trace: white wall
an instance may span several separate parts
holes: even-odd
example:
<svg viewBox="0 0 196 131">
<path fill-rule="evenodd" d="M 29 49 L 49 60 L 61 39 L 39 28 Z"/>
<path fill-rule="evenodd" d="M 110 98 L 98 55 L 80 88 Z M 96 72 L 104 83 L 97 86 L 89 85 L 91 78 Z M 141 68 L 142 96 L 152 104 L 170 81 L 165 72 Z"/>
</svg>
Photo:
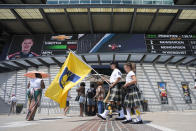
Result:
<svg viewBox="0 0 196 131">
<path fill-rule="evenodd" d="M 195 67 L 188 67 L 178 66 L 180 67 L 172 66 L 167 66 L 156 64 L 158 65 L 147 64 L 141 65 L 137 63 L 137 72 L 138 84 L 140 88 L 143 92 L 144 96 L 149 102 L 149 111 L 172 110 L 173 110 L 196 109 L 196 89 L 193 89 L 194 85 L 194 81 Z M 0 73 L 0 98 L 4 100 L 7 103 L 11 94 L 16 94 L 19 103 L 25 104 L 27 100 L 26 97 L 26 89 L 29 79 L 23 75 L 28 71 L 36 70 L 34 68 L 30 68 L 27 70 L 23 70 L 12 72 L 4 73 Z M 46 89 L 44 89 L 41 107 L 41 111 L 47 113 L 62 113 L 57 103 L 44 96 Z M 168 92 L 169 104 L 167 105 L 161 105 L 158 90 L 157 83 L 162 81 L 167 82 L 167 88 Z M 48 89 L 49 84 L 54 78 L 58 72 L 59 68 L 57 65 L 53 65 L 48 68 L 44 66 L 40 66 L 37 70 L 48 72 L 51 76 L 50 78 L 44 79 L 46 87 Z M 181 84 L 182 81 L 186 81 L 190 82 L 191 95 L 193 104 L 185 104 L 182 91 Z M 71 111 L 79 111 L 78 102 L 74 101 L 77 94 L 75 90 L 78 87 L 73 87 L 71 91 L 72 98 L 71 102 Z M 89 87 L 89 81 L 86 86 Z"/>
</svg>

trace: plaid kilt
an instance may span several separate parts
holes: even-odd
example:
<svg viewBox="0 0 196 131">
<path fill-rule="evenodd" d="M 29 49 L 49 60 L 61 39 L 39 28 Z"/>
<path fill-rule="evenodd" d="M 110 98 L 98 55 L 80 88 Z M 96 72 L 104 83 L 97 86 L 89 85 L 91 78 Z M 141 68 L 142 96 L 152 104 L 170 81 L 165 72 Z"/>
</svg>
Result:
<svg viewBox="0 0 196 131">
<path fill-rule="evenodd" d="M 120 84 L 115 85 L 113 88 L 110 89 L 110 96 L 109 96 L 107 101 L 121 102 L 122 100 L 122 90 Z"/>
<path fill-rule="evenodd" d="M 128 87 L 127 88 L 127 93 L 125 97 L 124 104 L 124 106 L 128 108 L 132 108 L 139 107 L 141 104 L 141 92 L 140 94 L 139 90 L 136 85 L 132 85 Z"/>
</svg>

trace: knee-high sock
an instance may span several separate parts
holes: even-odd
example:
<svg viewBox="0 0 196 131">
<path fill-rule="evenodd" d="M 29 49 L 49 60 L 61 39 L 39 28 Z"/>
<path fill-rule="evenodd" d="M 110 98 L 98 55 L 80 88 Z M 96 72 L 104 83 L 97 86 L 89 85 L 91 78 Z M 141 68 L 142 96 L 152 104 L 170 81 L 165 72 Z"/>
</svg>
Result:
<svg viewBox="0 0 196 131">
<path fill-rule="evenodd" d="M 118 112 L 120 113 L 120 117 L 123 118 L 125 117 L 123 108 Z"/>
<path fill-rule="evenodd" d="M 106 118 L 107 114 L 108 116 L 109 110 L 103 110 L 105 111 L 101 114 L 100 115 L 105 118 Z"/>
<path fill-rule="evenodd" d="M 140 111 L 137 109 L 135 109 L 136 117 L 137 115 L 137 120 L 139 121 L 143 120 L 141 118 Z"/>
<path fill-rule="evenodd" d="M 121 105 L 118 106 L 118 111 L 120 114 L 119 118 L 124 118 L 125 117 L 124 112 L 124 111 Z"/>
<path fill-rule="evenodd" d="M 127 112 L 126 118 L 127 120 L 131 120 L 132 119 L 131 116 L 130 110 L 131 112 L 130 108 L 126 108 L 126 112 Z"/>
<path fill-rule="evenodd" d="M 108 104 L 107 103 L 106 108 L 102 114 L 101 113 L 102 117 L 106 118 L 106 117 L 110 111 L 111 109 L 112 111 L 112 108 L 110 104 Z"/>
</svg>

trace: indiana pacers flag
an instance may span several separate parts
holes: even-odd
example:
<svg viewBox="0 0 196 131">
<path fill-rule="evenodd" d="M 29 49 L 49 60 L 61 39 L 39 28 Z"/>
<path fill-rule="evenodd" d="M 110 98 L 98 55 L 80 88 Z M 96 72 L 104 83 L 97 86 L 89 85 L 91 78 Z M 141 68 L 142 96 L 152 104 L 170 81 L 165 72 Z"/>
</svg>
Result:
<svg viewBox="0 0 196 131">
<path fill-rule="evenodd" d="M 77 57 L 74 53 L 70 52 L 66 60 L 58 73 L 55 78 L 52 82 L 49 87 L 46 91 L 45 96 L 46 96 L 54 100 L 55 101 L 60 104 L 60 108 L 64 108 L 66 105 L 66 101 L 68 93 L 69 92 L 67 91 L 76 85 L 83 79 L 86 77 L 91 70 L 91 67 Z"/>
</svg>

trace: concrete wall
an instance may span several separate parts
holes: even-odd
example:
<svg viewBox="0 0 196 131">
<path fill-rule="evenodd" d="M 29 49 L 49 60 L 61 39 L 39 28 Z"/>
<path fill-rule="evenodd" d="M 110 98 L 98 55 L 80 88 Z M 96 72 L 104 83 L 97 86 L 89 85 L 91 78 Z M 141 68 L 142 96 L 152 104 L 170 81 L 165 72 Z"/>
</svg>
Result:
<svg viewBox="0 0 196 131">
<path fill-rule="evenodd" d="M 193 89 L 194 85 L 194 81 L 195 67 L 188 67 L 188 68 L 181 66 L 178 67 L 174 66 L 169 66 L 165 67 L 164 65 L 159 65 L 145 64 L 143 65 L 137 64 L 137 72 L 138 84 L 140 88 L 143 92 L 145 99 L 147 99 L 149 103 L 149 111 L 173 110 L 196 109 L 196 89 Z M 29 79 L 23 76 L 28 71 L 36 70 L 34 68 L 30 68 L 27 70 L 22 70 L 13 72 L 5 73 L 0 73 L 0 97 L 6 104 L 9 101 L 11 94 L 16 94 L 17 100 L 18 98 L 18 103 L 23 103 L 25 106 L 27 102 L 26 93 L 26 89 Z M 62 113 L 62 109 L 59 109 L 59 105 L 55 102 L 44 96 L 46 88 L 43 93 L 42 104 L 41 102 L 41 107 L 38 112 L 49 113 Z M 161 81 L 167 82 L 168 97 L 169 103 L 168 105 L 161 105 L 159 95 L 157 83 Z M 44 66 L 40 66 L 37 70 L 48 72 L 51 76 L 50 78 L 44 79 L 46 87 L 47 88 L 58 72 L 59 68 L 57 65 L 53 65 L 48 68 Z M 181 86 L 181 81 L 186 81 L 190 82 L 191 95 L 193 104 L 185 104 L 183 93 Z M 73 98 L 70 103 L 71 105 L 71 111 L 78 112 L 79 108 L 78 102 L 74 101 L 77 94 L 75 90 L 76 90 L 77 86 L 71 89 L 71 94 Z M 89 82 L 87 82 L 87 87 L 89 87 Z"/>
</svg>

